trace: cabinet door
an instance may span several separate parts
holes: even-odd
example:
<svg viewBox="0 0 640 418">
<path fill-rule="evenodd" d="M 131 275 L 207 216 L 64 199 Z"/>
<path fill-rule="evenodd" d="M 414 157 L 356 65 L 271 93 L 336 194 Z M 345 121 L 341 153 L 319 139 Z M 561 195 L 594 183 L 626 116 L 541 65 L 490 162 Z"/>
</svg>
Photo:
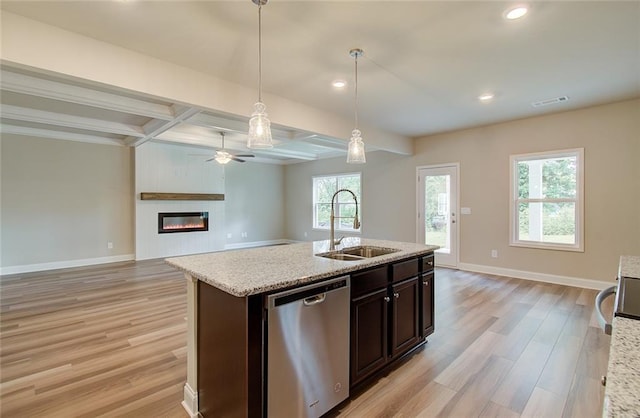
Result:
<svg viewBox="0 0 640 418">
<path fill-rule="evenodd" d="M 426 337 L 434 332 L 434 272 L 422 275 L 421 287 L 422 285 L 422 323 L 421 321 L 422 338 Z"/>
<path fill-rule="evenodd" d="M 392 324 L 391 353 L 392 357 L 399 355 L 416 345 L 420 339 L 420 334 L 419 295 L 421 282 L 420 283 L 418 276 L 392 286 L 393 303 Z"/>
<path fill-rule="evenodd" d="M 390 300 L 387 294 L 387 287 L 352 300 L 351 307 L 351 386 L 360 381 L 383 366 L 387 361 L 388 348 L 387 344 L 388 338 L 388 308 Z"/>
</svg>

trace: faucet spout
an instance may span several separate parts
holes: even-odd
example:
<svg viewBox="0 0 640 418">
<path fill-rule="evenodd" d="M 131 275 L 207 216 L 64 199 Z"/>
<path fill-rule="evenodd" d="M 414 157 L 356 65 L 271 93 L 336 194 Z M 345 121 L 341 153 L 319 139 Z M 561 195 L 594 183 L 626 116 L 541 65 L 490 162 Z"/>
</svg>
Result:
<svg viewBox="0 0 640 418">
<path fill-rule="evenodd" d="M 361 225 L 358 216 L 358 201 L 356 195 L 351 190 L 347 189 L 340 189 L 333 194 L 331 201 L 330 226 L 330 249 L 331 251 L 335 250 L 335 245 L 340 243 L 341 239 L 336 243 L 335 236 L 335 219 L 344 218 L 346 217 L 336 217 L 334 207 L 335 199 L 338 194 L 342 192 L 347 192 L 351 194 L 355 202 L 355 214 L 353 218 L 353 229 L 359 229 Z"/>
</svg>

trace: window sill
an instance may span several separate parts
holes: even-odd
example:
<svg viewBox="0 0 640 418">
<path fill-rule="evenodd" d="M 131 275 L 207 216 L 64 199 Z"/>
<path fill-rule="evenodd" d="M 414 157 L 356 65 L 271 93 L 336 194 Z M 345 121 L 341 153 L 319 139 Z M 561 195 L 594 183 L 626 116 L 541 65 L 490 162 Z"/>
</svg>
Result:
<svg viewBox="0 0 640 418">
<path fill-rule="evenodd" d="M 567 245 L 551 243 L 545 243 L 530 241 L 519 241 L 515 242 L 510 242 L 508 246 L 526 248 L 539 249 L 560 251 L 579 252 L 584 252 L 584 249 L 582 245 Z"/>
</svg>

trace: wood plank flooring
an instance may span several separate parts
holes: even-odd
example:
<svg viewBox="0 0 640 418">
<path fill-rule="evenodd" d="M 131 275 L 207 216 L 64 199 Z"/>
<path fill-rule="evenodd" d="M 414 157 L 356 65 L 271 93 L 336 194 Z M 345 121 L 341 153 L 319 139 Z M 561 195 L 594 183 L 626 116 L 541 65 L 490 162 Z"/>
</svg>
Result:
<svg viewBox="0 0 640 418">
<path fill-rule="evenodd" d="M 5 417 L 187 417 L 180 404 L 186 375 L 186 282 L 181 273 L 157 260 L 6 276 L 0 279 L 0 416 Z M 610 339 L 597 327 L 592 306 L 596 291 L 444 269 L 436 270 L 436 333 L 432 335 L 424 349 L 411 356 L 404 364 L 356 396 L 333 415 L 343 417 L 594 417 L 601 416 L 603 389 L 599 378 L 606 373 Z"/>
</svg>

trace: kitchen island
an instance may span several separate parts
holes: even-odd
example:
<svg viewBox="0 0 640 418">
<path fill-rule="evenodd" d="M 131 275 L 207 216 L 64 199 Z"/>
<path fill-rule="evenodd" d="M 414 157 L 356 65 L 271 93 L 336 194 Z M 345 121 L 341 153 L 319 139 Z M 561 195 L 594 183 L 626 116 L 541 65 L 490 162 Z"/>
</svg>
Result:
<svg viewBox="0 0 640 418">
<path fill-rule="evenodd" d="M 612 323 L 612 329 L 611 342 L 606 380 L 605 394 L 603 412 L 603 417 L 640 417 L 640 320 L 618 316 L 614 316 Z M 627 277 L 640 279 L 640 256 L 621 256 L 618 277 Z"/>
<path fill-rule="evenodd" d="M 192 415 L 265 416 L 265 360 L 267 349 L 265 342 L 266 296 L 275 292 L 346 275 L 350 276 L 358 297 L 351 302 L 352 377 L 357 365 L 358 382 L 362 383 L 423 343 L 426 336 L 433 331 L 433 252 L 437 246 L 381 240 L 345 238 L 335 251 L 361 246 L 395 249 L 391 253 L 368 258 L 352 258 L 348 261 L 317 256 L 329 252 L 329 241 L 310 242 L 171 258 L 167 259 L 167 263 L 183 271 L 188 282 L 187 293 L 188 301 L 187 382 L 185 386 L 183 406 Z M 384 358 L 374 358 L 371 349 L 377 345 L 366 343 L 368 351 L 361 356 L 354 345 L 363 338 L 358 333 L 357 318 L 371 311 L 383 314 L 385 334 L 379 339 Z M 395 328 L 393 323 L 403 312 L 414 313 L 410 321 L 403 318 Z M 366 336 L 372 335 L 371 329 L 366 329 Z"/>
</svg>

